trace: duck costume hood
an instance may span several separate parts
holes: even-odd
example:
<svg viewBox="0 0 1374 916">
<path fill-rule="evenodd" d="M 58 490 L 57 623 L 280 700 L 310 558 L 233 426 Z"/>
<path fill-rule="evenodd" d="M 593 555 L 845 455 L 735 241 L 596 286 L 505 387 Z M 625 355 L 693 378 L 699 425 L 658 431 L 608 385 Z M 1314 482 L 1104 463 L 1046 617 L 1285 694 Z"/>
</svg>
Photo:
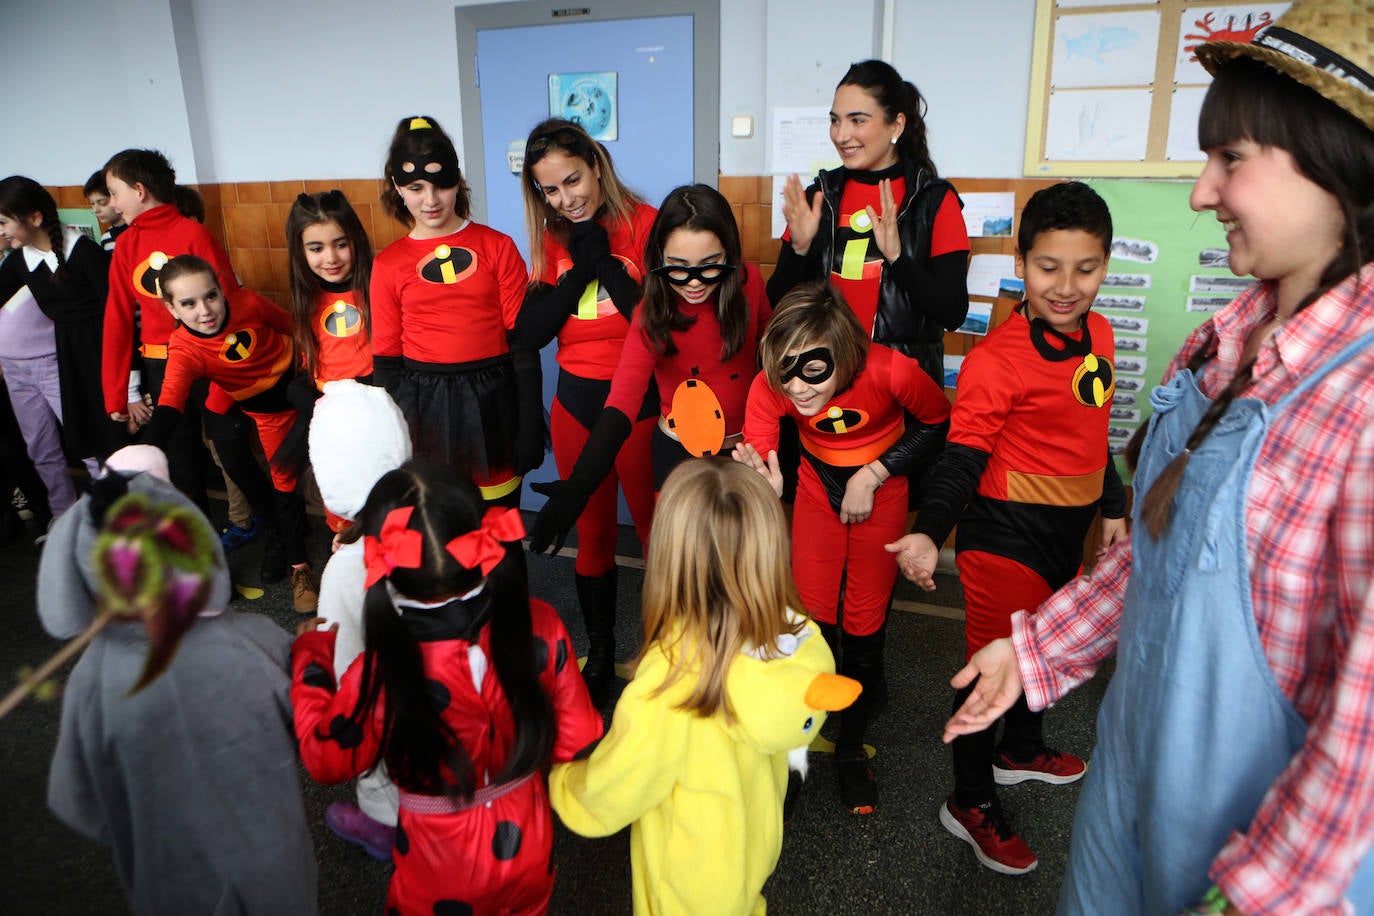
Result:
<svg viewBox="0 0 1374 916">
<path fill-rule="evenodd" d="M 325 383 L 322 396 L 315 404 L 309 432 L 309 454 L 323 502 L 330 512 L 345 519 L 355 519 L 373 486 L 385 474 L 399 467 L 412 457 L 412 448 L 408 425 L 403 414 L 384 389 L 347 379 Z"/>
</svg>

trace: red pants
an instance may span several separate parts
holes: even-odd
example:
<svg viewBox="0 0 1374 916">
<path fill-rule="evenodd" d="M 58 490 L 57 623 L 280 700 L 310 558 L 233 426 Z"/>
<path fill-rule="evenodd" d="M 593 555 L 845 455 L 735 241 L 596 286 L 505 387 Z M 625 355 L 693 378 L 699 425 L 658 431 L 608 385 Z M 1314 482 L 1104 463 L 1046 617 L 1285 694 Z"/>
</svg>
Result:
<svg viewBox="0 0 1374 916">
<path fill-rule="evenodd" d="M 623 491 L 641 544 L 647 550 L 654 500 L 652 463 L 650 459 L 650 446 L 657 421 L 652 417 L 634 424 L 630 435 L 619 451 L 612 471 L 591 496 L 577 522 L 578 553 L 575 563 L 576 574 L 588 577 L 600 577 L 613 568 L 618 530 L 616 490 L 618 484 Z M 565 479 L 570 475 L 590 432 L 555 398 L 551 410 L 551 435 L 554 454 L 560 477 Z"/>
<path fill-rule="evenodd" d="M 1055 591 L 1040 575 L 1021 563 L 999 555 L 973 550 L 968 550 L 957 553 L 956 561 L 965 598 L 966 661 L 977 651 L 995 639 L 1009 637 L 1011 633 L 1010 616 L 1019 609 L 1033 612 Z"/>
<path fill-rule="evenodd" d="M 831 507 L 814 469 L 804 459 L 799 470 L 798 490 L 793 512 L 792 564 L 794 578 L 807 612 L 820 623 L 836 624 L 842 583 L 844 592 L 843 631 L 854 636 L 868 636 L 884 625 L 898 572 L 896 560 L 883 546 L 905 534 L 907 507 L 907 478 L 894 475 L 875 492 L 872 515 L 862 523 L 847 525 L 840 522 L 839 516 Z"/>
<path fill-rule="evenodd" d="M 252 412 L 245 410 L 244 414 L 254 422 L 265 454 L 268 459 L 273 486 L 276 491 L 284 493 L 294 493 L 297 482 L 296 475 L 281 472 L 272 461 L 294 423 L 297 415 L 295 410 L 267 413 Z"/>
</svg>

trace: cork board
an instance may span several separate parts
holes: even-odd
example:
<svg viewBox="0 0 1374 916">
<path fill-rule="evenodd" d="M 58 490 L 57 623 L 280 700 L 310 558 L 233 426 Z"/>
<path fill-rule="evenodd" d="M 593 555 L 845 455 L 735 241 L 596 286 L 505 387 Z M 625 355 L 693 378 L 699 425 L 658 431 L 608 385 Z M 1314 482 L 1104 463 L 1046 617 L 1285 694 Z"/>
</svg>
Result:
<svg viewBox="0 0 1374 916">
<path fill-rule="evenodd" d="M 1196 145 L 1196 116 L 1210 78 L 1191 54 L 1192 47 L 1209 40 L 1251 41 L 1292 4 L 1236 0 L 1156 0 L 1149 2 L 1118 0 L 1037 0 L 1024 174 L 1029 177 L 1197 177 L 1203 158 Z"/>
</svg>

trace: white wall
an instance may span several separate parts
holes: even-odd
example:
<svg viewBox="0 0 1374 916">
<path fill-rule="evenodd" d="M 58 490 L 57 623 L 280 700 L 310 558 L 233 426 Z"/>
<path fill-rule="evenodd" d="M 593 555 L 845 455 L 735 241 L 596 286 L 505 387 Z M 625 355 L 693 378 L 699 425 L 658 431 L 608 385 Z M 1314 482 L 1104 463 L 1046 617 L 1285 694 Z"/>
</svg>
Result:
<svg viewBox="0 0 1374 916">
<path fill-rule="evenodd" d="M 402 115 L 432 113 L 458 138 L 460 122 L 454 0 L 341 0 L 325 6 L 306 0 L 52 0 L 4 4 L 0 17 L 0 56 L 9 74 L 53 74 L 0 93 L 0 174 L 26 173 L 47 184 L 80 184 L 116 150 L 147 145 L 167 152 L 183 181 L 215 182 L 315 178 L 354 178 L 378 175 L 391 130 Z M 933 157 L 943 174 L 1014 178 L 1022 173 L 1033 7 L 1027 0 L 974 0 L 938 6 L 930 0 L 888 0 L 894 4 L 893 63 L 927 95 Z M 766 172 L 770 106 L 829 104 L 835 83 L 850 63 L 879 53 L 883 0 L 721 0 L 721 170 L 728 175 Z M 753 115 L 754 138 L 739 141 L 728 136 L 731 116 Z M 57 47 L 65 61 L 89 60 L 86 74 L 53 71 L 48 54 Z"/>
</svg>

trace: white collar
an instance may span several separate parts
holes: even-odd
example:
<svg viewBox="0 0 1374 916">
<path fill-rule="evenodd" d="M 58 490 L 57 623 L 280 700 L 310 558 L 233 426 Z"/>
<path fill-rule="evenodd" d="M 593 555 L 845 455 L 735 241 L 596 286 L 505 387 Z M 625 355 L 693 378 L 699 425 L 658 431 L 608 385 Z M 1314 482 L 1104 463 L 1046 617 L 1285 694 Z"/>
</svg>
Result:
<svg viewBox="0 0 1374 916">
<path fill-rule="evenodd" d="M 53 273 L 57 272 L 58 266 L 56 254 L 50 250 L 46 252 L 34 247 L 25 245 L 22 250 L 28 272 L 34 272 L 40 264 L 46 263 Z M 69 259 L 76 243 L 82 233 L 78 230 L 70 226 L 63 226 L 64 247 L 64 257 Z"/>
</svg>

